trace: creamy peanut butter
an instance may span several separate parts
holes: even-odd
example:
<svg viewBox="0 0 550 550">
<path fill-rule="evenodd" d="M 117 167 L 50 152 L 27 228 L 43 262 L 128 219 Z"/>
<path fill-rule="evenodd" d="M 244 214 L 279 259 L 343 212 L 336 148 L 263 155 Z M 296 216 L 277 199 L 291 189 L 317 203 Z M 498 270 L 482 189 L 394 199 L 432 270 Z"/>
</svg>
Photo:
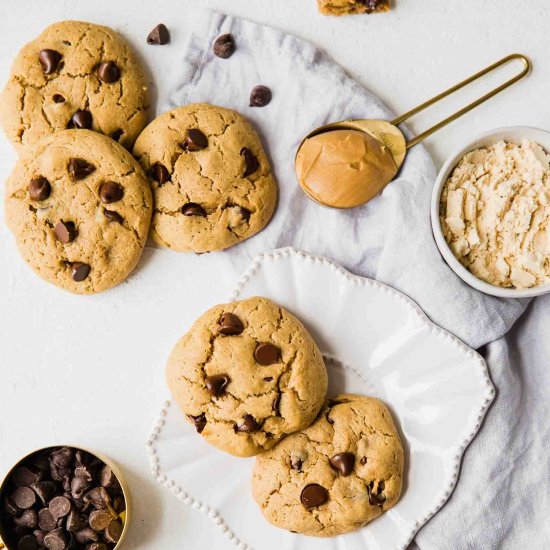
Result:
<svg viewBox="0 0 550 550">
<path fill-rule="evenodd" d="M 550 157 L 539 144 L 525 140 L 520 144 L 509 143 L 502 141 L 490 147 L 476 150 L 466 154 L 453 171 L 443 189 L 440 205 L 441 226 L 446 240 L 457 259 L 478 278 L 496 286 L 521 289 L 539 286 L 550 281 Z"/>
<path fill-rule="evenodd" d="M 356 130 L 333 130 L 309 138 L 302 145 L 296 158 L 296 172 L 301 186 L 311 197 L 323 204 L 340 208 L 351 208 L 365 203 L 378 194 L 393 177 L 396 171 L 396 164 L 389 150 L 378 140 L 366 133 Z"/>
</svg>

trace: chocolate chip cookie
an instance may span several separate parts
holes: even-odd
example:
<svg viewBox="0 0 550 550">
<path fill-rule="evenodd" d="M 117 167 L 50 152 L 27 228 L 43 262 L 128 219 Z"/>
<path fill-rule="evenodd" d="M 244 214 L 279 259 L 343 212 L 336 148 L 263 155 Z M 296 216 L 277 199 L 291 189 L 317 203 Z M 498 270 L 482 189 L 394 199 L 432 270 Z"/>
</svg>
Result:
<svg viewBox="0 0 550 550">
<path fill-rule="evenodd" d="M 151 123 L 138 138 L 133 151 L 149 176 L 155 199 L 155 205 L 151 233 L 155 243 L 177 251 L 192 251 L 198 253 L 226 249 L 254 235 L 266 226 L 274 211 L 277 193 L 269 162 L 254 128 L 238 112 L 207 104 L 192 104 L 163 114 Z"/>
<path fill-rule="evenodd" d="M 26 262 L 45 280 L 69 291 L 80 294 L 100 292 L 118 284 L 127 277 L 137 264 L 146 241 L 152 210 L 152 195 L 146 177 L 138 163 L 123 147 L 103 135 L 87 130 L 66 130 L 44 138 L 35 146 L 27 149 L 18 162 L 7 182 L 5 206 L 6 222 L 16 238 L 19 249 Z"/>
<path fill-rule="evenodd" d="M 402 445 L 390 412 L 382 402 L 373 398 L 345 394 L 330 400 L 314 424 L 302 431 L 288 436 L 274 448 L 257 457 L 253 475 L 253 495 L 266 519 L 275 526 L 296 532 L 316 536 L 333 536 L 360 528 L 396 504 L 401 495 L 404 457 Z"/>
<path fill-rule="evenodd" d="M 183 412 L 199 433 L 211 444 L 236 456 L 251 456 L 272 447 L 286 435 L 306 427 L 313 421 L 323 404 L 327 389 L 327 374 L 322 356 L 314 341 L 301 323 L 286 310 L 265 298 L 255 297 L 243 301 L 215 306 L 200 317 L 173 350 L 167 366 L 167 379 L 170 390 Z"/>
<path fill-rule="evenodd" d="M 325 15 L 343 15 L 382 12 L 390 11 L 390 0 L 317 0 L 318 2 L 319 10 Z"/>
<path fill-rule="evenodd" d="M 38 38 L 23 47 L 13 63 L 11 75 L 0 99 L 0 119 L 7 137 L 19 150 L 28 145 L 32 145 L 45 135 L 68 128 L 91 129 L 109 136 L 126 147 L 130 147 L 146 124 L 149 101 L 145 76 L 140 64 L 127 43 L 122 37 L 109 28 L 85 22 L 73 21 L 63 21 L 47 27 Z"/>
</svg>

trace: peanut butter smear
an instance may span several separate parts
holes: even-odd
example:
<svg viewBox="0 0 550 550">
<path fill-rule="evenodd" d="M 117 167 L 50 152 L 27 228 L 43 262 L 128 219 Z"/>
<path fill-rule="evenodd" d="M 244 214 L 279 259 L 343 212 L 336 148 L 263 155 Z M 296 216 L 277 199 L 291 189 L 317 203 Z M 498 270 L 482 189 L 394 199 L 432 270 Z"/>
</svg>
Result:
<svg viewBox="0 0 550 550">
<path fill-rule="evenodd" d="M 539 144 L 525 140 L 520 144 L 509 143 L 502 141 L 490 147 L 473 151 L 464 156 L 447 181 L 442 193 L 440 205 L 440 219 L 445 238 L 457 259 L 472 273 L 481 280 L 500 287 L 521 289 L 535 287 L 550 282 L 550 157 Z"/>
<path fill-rule="evenodd" d="M 296 158 L 296 171 L 300 185 L 312 198 L 325 205 L 340 208 L 349 208 L 361 205 L 373 198 L 392 180 L 397 170 L 395 162 L 389 150 L 378 140 L 366 133 L 356 130 L 343 129 L 326 132 L 307 139 L 300 148 Z"/>
</svg>

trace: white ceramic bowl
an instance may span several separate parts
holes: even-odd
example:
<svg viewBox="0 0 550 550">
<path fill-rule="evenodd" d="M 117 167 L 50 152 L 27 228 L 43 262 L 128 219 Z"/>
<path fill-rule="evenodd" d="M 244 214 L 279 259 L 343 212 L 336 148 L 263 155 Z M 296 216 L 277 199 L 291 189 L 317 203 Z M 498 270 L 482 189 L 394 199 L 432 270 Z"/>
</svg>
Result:
<svg viewBox="0 0 550 550">
<path fill-rule="evenodd" d="M 517 126 L 511 126 L 488 131 L 478 136 L 466 144 L 449 157 L 439 172 L 432 194 L 431 209 L 431 220 L 434 237 L 438 247 L 444 259 L 454 272 L 469 285 L 484 293 L 498 297 L 515 298 L 535 297 L 543 294 L 550 293 L 550 284 L 524 289 L 502 288 L 480 280 L 462 265 L 455 256 L 445 240 L 441 226 L 439 213 L 440 209 L 440 199 L 444 185 L 453 170 L 465 154 L 479 148 L 493 145 L 502 140 L 518 143 L 525 139 L 539 143 L 546 151 L 550 151 L 550 132 L 538 128 Z"/>
</svg>

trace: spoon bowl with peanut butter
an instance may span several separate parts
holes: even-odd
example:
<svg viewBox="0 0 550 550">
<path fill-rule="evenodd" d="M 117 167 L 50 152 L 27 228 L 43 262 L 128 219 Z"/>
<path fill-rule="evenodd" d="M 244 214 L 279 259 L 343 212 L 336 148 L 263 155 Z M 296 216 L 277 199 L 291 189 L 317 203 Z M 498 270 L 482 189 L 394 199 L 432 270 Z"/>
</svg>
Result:
<svg viewBox="0 0 550 550">
<path fill-rule="evenodd" d="M 344 209 L 360 206 L 371 200 L 393 180 L 399 171 L 410 148 L 526 76 L 531 70 L 531 62 L 525 55 L 513 54 L 504 58 L 397 118 L 391 121 L 362 119 L 342 121 L 321 126 L 308 134 L 298 147 L 295 162 L 295 168 L 300 186 L 311 199 L 325 206 Z M 500 67 L 516 60 L 522 61 L 523 69 L 504 83 L 412 139 L 407 141 L 398 125 L 443 99 Z"/>
</svg>

